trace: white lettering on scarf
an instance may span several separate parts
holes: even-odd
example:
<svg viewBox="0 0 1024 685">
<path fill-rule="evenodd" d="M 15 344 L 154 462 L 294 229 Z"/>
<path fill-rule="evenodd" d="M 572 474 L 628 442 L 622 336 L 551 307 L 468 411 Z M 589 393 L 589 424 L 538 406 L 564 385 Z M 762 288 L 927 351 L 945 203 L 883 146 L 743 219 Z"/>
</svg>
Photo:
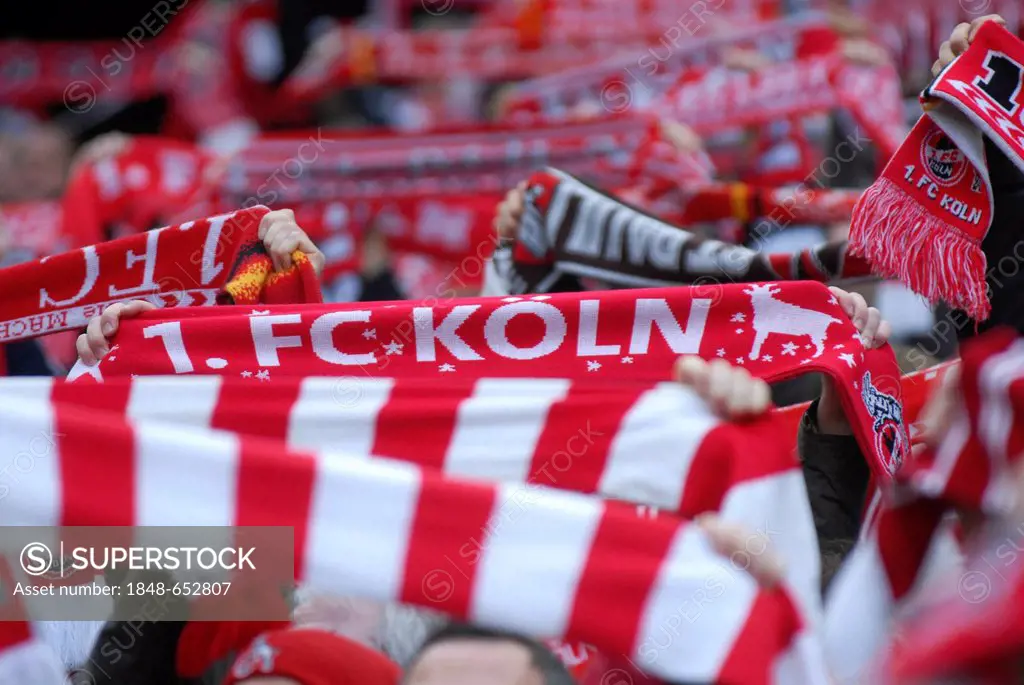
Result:
<svg viewBox="0 0 1024 685">
<path fill-rule="evenodd" d="M 414 307 L 412 313 L 417 362 L 436 362 L 438 343 L 457 361 L 483 361 L 490 355 L 516 360 L 531 360 L 546 357 L 561 350 L 570 334 L 567 313 L 550 303 L 531 301 L 521 301 L 502 305 L 479 317 L 472 317 L 483 305 L 457 305 L 446 312 L 438 323 L 432 307 Z M 654 329 L 674 354 L 698 354 L 714 300 L 699 298 L 691 300 L 685 325 L 677 317 L 665 298 L 639 298 L 636 303 L 629 331 L 616 328 L 604 330 L 604 343 L 599 343 L 600 299 L 579 301 L 579 326 L 575 333 L 575 357 L 622 355 L 625 335 L 629 336 L 628 355 L 648 355 Z M 249 317 L 249 327 L 257 363 L 262 367 L 281 367 L 280 350 L 310 348 L 318 359 L 331 365 L 374 366 L 380 361 L 374 352 L 343 352 L 336 339 L 336 331 L 345 324 L 370 324 L 374 310 L 347 310 L 321 314 L 310 322 L 307 336 L 300 313 L 254 315 Z M 145 329 L 147 338 L 154 336 L 168 338 L 174 333 L 173 346 L 165 345 L 177 373 L 190 372 L 192 366 L 181 331 L 181 322 L 174 322 L 174 330 L 167 324 L 160 324 L 158 330 Z M 516 317 L 532 317 L 540 322 L 543 330 L 539 338 L 531 332 L 526 339 L 509 333 L 510 326 L 520 331 L 523 327 L 511 324 Z M 616 332 L 621 337 L 617 343 L 607 342 Z M 396 325 L 396 334 L 407 324 L 407 320 Z"/>
<path fill-rule="evenodd" d="M 499 307 L 490 314 L 484 327 L 484 335 L 488 345 L 496 353 L 506 358 L 523 360 L 534 359 L 549 355 L 560 347 L 566 336 L 567 325 L 564 316 L 555 306 L 541 302 L 517 302 Z M 544 323 L 545 330 L 542 339 L 532 347 L 522 348 L 512 344 L 507 335 L 507 327 L 512 318 L 521 314 L 532 314 L 540 318 Z"/>
<path fill-rule="evenodd" d="M 135 267 L 139 262 L 143 262 L 143 275 L 141 285 L 120 289 L 111 284 L 109 288 L 109 297 L 125 297 L 152 293 L 158 290 L 159 286 L 154 280 L 158 249 L 158 242 L 160 235 L 167 229 L 150 230 L 146 235 L 145 252 L 141 255 L 137 254 L 132 250 L 127 250 L 125 270 L 129 270 Z"/>
<path fill-rule="evenodd" d="M 51 306 L 56 307 L 74 304 L 86 296 L 96 284 L 100 273 L 99 259 L 94 246 L 89 246 L 82 249 L 85 266 L 85 276 L 82 286 L 76 294 L 67 300 L 55 300 L 51 298 L 45 287 L 40 290 L 40 308 Z M 43 258 L 40 263 L 45 263 L 48 258 Z"/>
</svg>

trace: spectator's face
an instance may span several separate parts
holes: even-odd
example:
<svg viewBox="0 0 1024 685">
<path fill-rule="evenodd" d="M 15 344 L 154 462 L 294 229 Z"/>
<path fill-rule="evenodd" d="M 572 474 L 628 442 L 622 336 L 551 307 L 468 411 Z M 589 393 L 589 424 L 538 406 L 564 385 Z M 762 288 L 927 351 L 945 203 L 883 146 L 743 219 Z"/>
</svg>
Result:
<svg viewBox="0 0 1024 685">
<path fill-rule="evenodd" d="M 14 144 L 13 170 L 17 199 L 27 200 L 59 198 L 62 193 L 70 157 L 70 149 L 67 139 L 57 130 L 50 128 L 41 128 L 27 132 L 18 137 Z"/>
<path fill-rule="evenodd" d="M 543 685 L 542 676 L 531 666 L 531 656 L 526 648 L 513 642 L 465 639 L 447 641 L 431 646 L 425 650 L 406 674 L 404 684 L 409 685 Z"/>
</svg>

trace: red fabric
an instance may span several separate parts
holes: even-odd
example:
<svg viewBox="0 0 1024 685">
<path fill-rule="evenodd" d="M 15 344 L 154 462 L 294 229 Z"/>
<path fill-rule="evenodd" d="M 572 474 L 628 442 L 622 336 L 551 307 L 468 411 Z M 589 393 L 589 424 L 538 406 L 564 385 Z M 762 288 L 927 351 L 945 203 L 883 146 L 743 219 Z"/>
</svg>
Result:
<svg viewBox="0 0 1024 685">
<path fill-rule="evenodd" d="M 217 662 L 233 654 L 237 655 L 247 648 L 252 641 L 263 632 L 286 628 L 289 624 L 284 622 L 237 621 L 205 621 L 201 622 L 189 622 L 184 628 L 178 640 L 176 651 L 176 669 L 179 676 L 186 678 L 201 678 L 204 672 Z"/>
<path fill-rule="evenodd" d="M 197 8 L 181 22 L 181 41 L 176 50 L 176 66 L 173 82 L 169 85 L 170 107 L 164 122 L 164 134 L 170 137 L 191 140 L 210 130 L 228 123 L 244 120 L 248 115 L 237 91 L 228 56 L 231 44 L 223 38 L 229 35 L 233 17 L 238 10 L 235 3 L 227 4 L 204 2 L 194 4 Z"/>
<path fill-rule="evenodd" d="M 692 80 L 694 67 L 701 78 L 711 74 L 721 74 L 720 70 L 706 70 L 705 65 L 720 64 L 726 51 L 736 47 L 752 47 L 758 44 L 770 44 L 785 53 L 787 46 L 794 51 L 806 31 L 829 31 L 828 24 L 819 18 L 798 17 L 763 23 L 734 23 L 728 32 L 720 35 L 703 34 L 696 40 L 679 41 L 673 46 L 664 25 L 661 29 L 663 40 L 650 48 L 621 58 L 602 60 L 564 74 L 545 76 L 513 86 L 502 107 L 508 116 L 534 114 L 557 116 L 580 102 L 595 100 L 607 110 L 620 113 L 656 104 L 671 87 L 680 83 L 679 79 Z M 681 18 L 677 9 L 676 16 L 664 24 L 682 31 L 688 17 L 685 12 Z M 697 30 L 706 26 L 703 22 L 696 26 Z M 693 22 L 688 22 L 690 31 L 694 30 Z"/>
<path fill-rule="evenodd" d="M 839 55 L 834 53 L 783 63 L 753 73 L 710 71 L 697 80 L 686 76 L 654 102 L 653 108 L 661 116 L 683 121 L 704 136 L 748 126 L 768 127 L 784 120 L 789 120 L 794 142 L 808 146 L 802 140 L 801 119 L 812 114 L 828 113 L 839 107 L 847 108 L 865 130 L 862 138 L 848 143 L 853 149 L 841 152 L 844 158 L 854 157 L 866 143 L 871 142 L 885 160 L 894 154 L 905 132 L 899 76 L 892 66 L 868 67 L 850 64 Z M 817 162 L 804 160 L 811 166 L 797 180 L 805 180 Z"/>
<path fill-rule="evenodd" d="M 824 190 L 802 189 L 793 191 L 742 184 L 713 183 L 693 189 L 684 205 L 680 222 L 685 224 L 733 218 L 746 222 L 753 221 L 760 217 L 782 217 L 787 222 L 802 222 L 822 224 L 836 223 L 849 219 L 860 195 L 858 191 L 842 190 Z"/>
<path fill-rule="evenodd" d="M 670 516 L 640 520 L 633 509 L 578 494 L 451 477 L 387 460 L 338 459 L 325 452 L 294 451 L 277 442 L 244 437 L 236 441 L 193 430 L 186 437 L 177 426 L 121 418 L 114 413 L 63 405 L 54 414 L 40 403 L 3 398 L 3 414 L 12 430 L 0 448 L 6 458 L 42 429 L 57 437 L 53 455 L 60 467 L 38 474 L 31 489 L 11 490 L 5 503 L 13 520 L 50 520 L 65 526 L 85 525 L 113 512 L 136 518 L 143 510 L 151 522 L 187 512 L 189 521 L 199 526 L 228 519 L 240 526 L 295 520 L 296 581 L 326 592 L 410 603 L 507 628 L 529 624 L 539 633 L 591 643 L 609 652 L 629 654 L 651 672 L 673 680 L 696 680 L 701 674 L 730 685 L 751 682 L 733 673 L 715 677 L 732 650 L 731 638 L 754 631 L 758 639 L 739 649 L 746 673 L 767 681 L 769 674 L 806 656 L 802 613 L 788 584 L 765 589 L 743 573 L 729 573 L 697 528 Z M 648 641 L 664 626 L 659 617 L 678 616 L 679 607 L 708 582 L 708 576 L 731 580 L 733 590 L 717 598 L 721 620 L 680 627 L 682 634 L 671 659 L 665 652 L 652 657 Z M 112 438 L 132 445 L 127 478 L 80 483 L 57 474 L 125 468 L 120 456 L 104 450 L 68 452 L 65 443 L 110 444 Z M 527 498 L 530 515 L 509 526 L 499 523 L 512 512 L 503 504 L 516 492 Z M 173 483 L 200 482 L 205 488 L 180 487 L 175 499 L 151 497 Z M 490 574 L 509 558 L 517 559 L 514 572 L 495 585 Z M 451 564 L 466 582 L 444 585 Z M 326 396 L 319 410 L 324 417 L 340 405 Z M 683 476 L 678 465 L 652 464 L 655 469 Z M 719 653 L 714 662 L 697 658 L 709 650 Z M 779 442 L 761 441 L 781 457 Z M 165 405 L 181 394 L 151 398 Z M 478 550 L 466 536 L 471 531 L 480 537 Z M 773 431 L 778 427 L 769 416 L 761 426 Z M 537 588 L 556 588 L 556 595 L 538 593 Z M 160 460 L 152 450 L 178 457 Z M 83 484 L 91 490 L 91 497 L 81 497 Z M 707 413 L 698 403 L 690 410 Z M 687 395 L 676 387 L 677 400 Z"/>
<path fill-rule="evenodd" d="M 982 135 L 994 140 L 1019 167 L 1024 168 L 1024 136 L 1005 109 L 978 85 L 994 77 L 987 60 L 1005 54 L 1019 63 L 1024 57 L 1024 44 L 1001 27 L 989 21 L 980 29 L 971 47 L 942 74 L 922 96 L 926 111 L 879 180 L 866 191 L 858 205 L 851 228 L 851 247 L 871 262 L 877 274 L 897 278 L 930 301 L 943 300 L 966 311 L 975 320 L 985 320 L 991 312 L 986 283 L 987 261 L 980 245 L 991 224 L 993 215 L 991 187 L 985 170 L 975 168 L 975 163 L 983 163 Z"/>
<path fill-rule="evenodd" d="M 766 380 L 780 380 L 815 370 L 831 374 L 843 390 L 843 407 L 854 415 L 854 426 L 877 474 L 886 477 L 900 465 L 908 448 L 900 415 L 870 413 L 878 408 L 860 397 L 889 398 L 887 407 L 899 408 L 899 373 L 889 347 L 865 351 L 853 326 L 824 285 L 802 282 L 775 285 L 763 284 L 531 296 L 520 298 L 468 298 L 426 308 L 413 303 L 263 309 L 241 308 L 194 309 L 177 313 L 151 312 L 122 324 L 115 340 L 123 351 L 88 371 L 92 377 L 199 372 L 235 375 L 237 367 L 261 370 L 274 378 L 348 374 L 354 369 L 371 376 L 432 379 L 527 376 L 639 382 L 665 380 L 679 354 L 735 360 Z M 230 365 L 207 370 L 200 360 L 227 357 Z"/>
<path fill-rule="evenodd" d="M 126 149 L 113 157 L 87 164 L 77 170 L 71 178 L 62 201 L 63 230 L 72 247 L 81 247 L 140 232 L 165 223 L 193 201 L 207 182 L 207 171 L 213 158 L 192 145 L 159 137 L 137 136 L 131 138 Z"/>
<path fill-rule="evenodd" d="M 259 223 L 268 210 L 258 207 L 140 234 L 0 270 L 0 290 L 5 294 L 0 306 L 0 340 L 18 340 L 81 327 L 111 303 L 143 298 L 158 306 L 183 306 L 213 304 L 225 294 L 239 303 L 321 302 L 322 298 L 312 266 L 304 256 L 296 256 L 295 264 L 290 271 L 276 275 L 257 234 Z"/>
<path fill-rule="evenodd" d="M 247 680 L 276 676 L 293 679 L 301 685 L 398 685 L 401 675 L 400 669 L 382 654 L 343 637 L 324 631 L 309 629 L 289 629 L 266 633 L 256 639 L 234 664 L 223 685 L 233 685 Z"/>
<path fill-rule="evenodd" d="M 259 24 L 269 23 L 276 38 L 278 34 L 278 0 L 257 0 L 238 4 L 232 8 L 226 36 L 227 50 L 227 63 L 231 79 L 231 86 L 235 95 L 244 108 L 247 115 L 264 125 L 300 125 L 308 120 L 308 108 L 279 89 L 275 84 L 258 80 L 249 74 L 246 68 L 247 52 L 250 48 L 246 41 L 246 34 Z"/>
<path fill-rule="evenodd" d="M 0 205 L 0 221 L 6 243 L 6 249 L 12 251 L 23 251 L 36 257 L 63 252 L 71 248 L 63 232 L 61 204 L 56 201 L 30 201 L 32 202 L 11 203 Z"/>
<path fill-rule="evenodd" d="M 941 519 L 953 510 L 999 517 L 1011 512 L 1012 502 L 1007 496 L 1018 488 L 1016 470 L 1024 451 L 1024 368 L 1024 343 L 1015 331 L 997 329 L 963 344 L 959 404 L 949 423 L 948 434 L 937 449 L 920 452 L 898 475 L 899 488 L 887 494 L 865 540 L 846 562 L 850 570 L 837 581 L 832 597 L 856 597 L 833 622 L 857 625 L 861 641 L 867 635 L 883 646 L 890 631 L 884 624 L 920 584 L 927 552 L 942 530 Z M 887 668 L 908 677 L 968 672 L 993 656 L 1019 655 L 1020 635 L 1017 621 L 1000 621 L 1001 611 L 1019 611 L 1019 570 L 1007 564 L 1007 576 L 996 570 L 988 560 L 989 544 L 983 540 L 980 547 L 968 550 L 966 571 L 960 578 L 956 601 L 941 601 L 911 615 L 895 634 L 904 636 Z M 837 633 L 832 658 L 858 653 L 863 667 L 871 653 Z M 992 545 L 1004 545 L 1013 532 L 995 529 L 989 539 Z M 1015 517 L 1006 518 L 1006 527 L 1017 525 Z M 856 662 L 843 664 L 844 672 L 856 666 Z"/>
</svg>

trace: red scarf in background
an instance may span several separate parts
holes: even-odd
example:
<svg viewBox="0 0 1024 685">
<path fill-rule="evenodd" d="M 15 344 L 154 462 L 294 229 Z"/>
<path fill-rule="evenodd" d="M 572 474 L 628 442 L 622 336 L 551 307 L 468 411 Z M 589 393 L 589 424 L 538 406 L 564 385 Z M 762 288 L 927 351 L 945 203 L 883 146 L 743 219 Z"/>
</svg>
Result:
<svg viewBox="0 0 1024 685">
<path fill-rule="evenodd" d="M 260 219 L 269 211 L 264 206 L 245 210 L 171 226 L 0 270 L 0 341 L 19 340 L 86 326 L 88 320 L 115 302 L 144 299 L 159 307 L 183 307 L 214 304 L 220 301 L 254 304 L 322 301 L 317 278 L 306 256 L 296 253 L 293 268 L 277 275 L 257 235 Z"/>
<path fill-rule="evenodd" d="M 667 33 L 662 36 L 668 45 L 662 42 L 648 50 L 618 52 L 603 60 L 583 66 L 549 74 L 512 86 L 502 102 L 502 114 L 511 119 L 558 118 L 582 103 L 596 103 L 612 112 L 622 112 L 628 109 L 645 108 L 653 103 L 671 87 L 679 76 L 700 65 L 721 63 L 727 51 L 736 47 L 764 47 L 784 51 L 788 46 L 794 53 L 806 34 L 830 30 L 822 15 L 810 15 L 744 27 L 718 35 L 706 30 L 708 24 L 700 19 L 671 25 L 673 35 Z M 686 14 L 679 19 L 690 19 Z"/>
<path fill-rule="evenodd" d="M 133 234 L 170 223 L 184 207 L 195 203 L 202 190 L 210 181 L 212 157 L 191 144 L 151 136 L 132 136 L 125 149 L 110 157 L 83 165 L 71 177 L 62 200 L 64 220 L 62 230 L 72 247 L 82 247 Z M 190 213 L 187 218 L 213 213 L 208 208 Z"/>
<path fill-rule="evenodd" d="M 981 246 L 994 215 L 992 187 L 985 154 L 984 139 L 992 141 L 1020 169 L 1024 169 L 1024 129 L 1014 117 L 1022 105 L 1019 97 L 1024 43 L 996 24 L 988 21 L 978 32 L 969 50 L 947 67 L 921 97 L 925 112 L 879 179 L 863 195 L 855 211 L 850 236 L 852 250 L 868 259 L 877 275 L 899 279 L 916 292 L 933 301 L 942 300 L 965 311 L 976 321 L 984 321 L 992 311 L 987 294 L 987 261 Z"/>
<path fill-rule="evenodd" d="M 829 291 L 820 284 L 802 282 L 782 284 L 720 285 L 658 290 L 638 290 L 455 300 L 431 307 L 408 303 L 303 307 L 191 309 L 173 313 L 153 312 L 122 323 L 115 341 L 119 348 L 94 367 L 76 366 L 70 377 L 88 375 L 98 379 L 137 374 L 215 374 L 251 380 L 331 375 L 432 379 L 498 377 L 562 378 L 642 383 L 667 379 L 679 354 L 728 359 L 769 380 L 779 380 L 818 370 L 835 377 L 858 437 L 876 475 L 887 478 L 903 460 L 908 445 L 899 404 L 899 371 L 889 347 L 866 351 L 854 327 Z"/>
<path fill-rule="evenodd" d="M 765 126 L 783 120 L 798 121 L 810 115 L 830 112 L 839 107 L 847 109 L 864 131 L 858 131 L 858 138 L 848 142 L 849 150 L 824 152 L 824 156 L 837 155 L 846 162 L 860 154 L 868 143 L 875 145 L 882 160 L 888 160 L 896 151 L 906 133 L 902 95 L 898 73 L 891 66 L 869 67 L 850 64 L 841 55 L 832 54 L 776 64 L 757 72 L 738 72 L 721 69 L 705 71 L 696 77 L 685 76 L 652 105 L 659 116 L 684 122 L 705 136 L 739 128 Z"/>
</svg>

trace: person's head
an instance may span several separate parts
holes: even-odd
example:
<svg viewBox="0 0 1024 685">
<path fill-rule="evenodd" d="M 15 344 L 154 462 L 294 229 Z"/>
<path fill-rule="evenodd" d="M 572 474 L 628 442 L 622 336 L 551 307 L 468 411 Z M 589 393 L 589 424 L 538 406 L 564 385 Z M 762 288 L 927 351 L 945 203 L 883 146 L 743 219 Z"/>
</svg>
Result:
<svg viewBox="0 0 1024 685">
<path fill-rule="evenodd" d="M 255 639 L 235 661 L 223 685 L 398 685 L 401 674 L 399 667 L 382 654 L 356 642 L 326 631 L 306 628 L 289 628 L 265 633 Z"/>
<path fill-rule="evenodd" d="M 540 642 L 509 632 L 490 630 L 462 624 L 449 624 L 433 634 L 422 646 L 406 670 L 402 685 L 574 685 L 575 681 L 561 661 Z"/>
<path fill-rule="evenodd" d="M 62 194 L 68 170 L 72 148 L 70 138 L 65 131 L 57 126 L 49 124 L 38 124 L 31 127 L 13 139 L 11 153 L 13 192 L 17 200 L 53 199 L 59 198 Z"/>
</svg>

